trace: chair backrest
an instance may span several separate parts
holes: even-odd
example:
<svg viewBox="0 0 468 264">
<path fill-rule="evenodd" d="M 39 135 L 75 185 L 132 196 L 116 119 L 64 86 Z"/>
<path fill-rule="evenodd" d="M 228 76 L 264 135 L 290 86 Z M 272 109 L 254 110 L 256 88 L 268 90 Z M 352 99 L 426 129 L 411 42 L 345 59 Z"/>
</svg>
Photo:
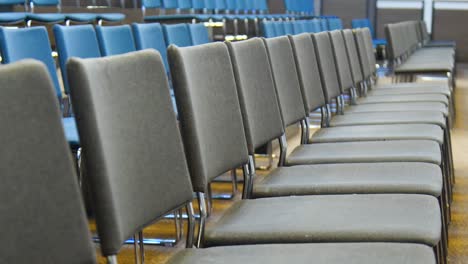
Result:
<svg viewBox="0 0 468 264">
<path fill-rule="evenodd" d="M 338 18 L 331 18 L 329 19 L 328 20 L 328 26 L 329 30 L 339 30 L 343 29 L 343 27 L 342 20 Z"/>
<path fill-rule="evenodd" d="M 216 177 L 230 170 L 248 163 L 248 151 L 236 88 L 232 65 L 226 45 L 220 42 L 182 48 L 171 45 L 168 50 L 174 91 L 177 102 L 180 124 L 194 189 L 197 192 L 206 192 L 209 183 Z"/>
<path fill-rule="evenodd" d="M 311 26 L 311 32 L 309 33 L 317 33 L 321 31 L 321 25 L 319 20 L 317 19 L 312 19 L 314 20 L 309 20 L 310 28 Z"/>
<path fill-rule="evenodd" d="M 269 11 L 267 0 L 253 0 L 254 2 L 255 8 L 257 12 L 264 13 Z"/>
<path fill-rule="evenodd" d="M 253 38 L 248 40 L 239 42 L 227 42 L 234 70 L 241 109 L 243 117 L 245 132 L 247 139 L 249 154 L 254 155 L 255 149 L 281 136 L 284 132 L 280 111 L 275 91 L 273 77 L 265 45 L 261 39 L 257 38 Z"/>
<path fill-rule="evenodd" d="M 52 52 L 48 34 L 46 28 L 41 26 L 37 26 L 39 27 L 11 29 L 2 27 L 0 29 L 0 49 L 3 59 L 3 63 L 10 63 L 29 58 L 38 60 L 46 65 L 53 83 L 57 96 L 61 98 L 62 94 L 57 75 L 55 62 L 52 56 Z"/>
<path fill-rule="evenodd" d="M 424 20 L 420 20 L 422 21 L 419 21 L 420 29 L 421 35 L 422 33 L 423 44 L 425 44 L 430 41 L 430 36 L 427 30 L 427 26 Z"/>
<path fill-rule="evenodd" d="M 227 6 L 226 4 L 226 0 L 214 0 L 215 2 L 215 11 L 217 12 L 225 10 Z"/>
<path fill-rule="evenodd" d="M 154 49 L 158 51 L 162 57 L 163 61 L 166 71 L 169 71 L 169 68 L 167 60 L 167 51 L 166 44 L 162 30 L 162 26 L 158 23 L 147 23 L 143 24 L 133 23 L 132 26 L 133 34 L 135 39 L 136 49 L 139 50 L 150 49 Z"/>
<path fill-rule="evenodd" d="M 372 38 L 370 30 L 367 28 L 363 28 L 360 33 L 364 43 L 366 49 L 366 53 L 368 58 L 369 64 L 369 69 L 372 75 L 376 72 L 376 60 L 374 52 Z"/>
<path fill-rule="evenodd" d="M 60 4 L 60 1 L 58 0 L 30 0 L 29 2 L 35 6 L 56 6 Z"/>
<path fill-rule="evenodd" d="M 285 28 L 283 24 L 285 22 L 279 21 L 275 21 L 277 22 L 273 22 L 273 25 L 275 30 L 276 36 L 281 36 L 286 35 Z"/>
<path fill-rule="evenodd" d="M 1 213 L 0 223 L 2 227 L 0 243 L 0 262 L 5 263 L 96 263 L 95 255 L 76 174 L 70 151 L 63 132 L 61 117 L 52 82 L 44 65 L 36 61 L 27 60 L 0 67 L 0 107 L 0 120 L 7 128 L 1 130 L 2 146 L 0 153 L 0 172 L 2 181 L 0 185 Z"/>
<path fill-rule="evenodd" d="M 177 8 L 181 10 L 185 10 L 192 9 L 192 0 L 177 0 Z"/>
<path fill-rule="evenodd" d="M 164 26 L 163 24 L 163 30 L 166 41 L 166 44 L 169 45 L 173 44 L 179 47 L 193 46 L 189 30 L 187 24 L 177 24 L 169 25 L 165 24 Z"/>
<path fill-rule="evenodd" d="M 263 36 L 267 38 L 276 37 L 277 35 L 276 30 L 278 29 L 275 26 L 276 23 L 281 23 L 281 22 L 263 21 L 261 23 L 262 28 Z"/>
<path fill-rule="evenodd" d="M 166 72 L 160 55 L 153 50 L 145 50 L 106 58 L 88 59 L 71 58 L 67 66 L 71 86 L 72 98 L 79 132 L 82 137 L 83 154 L 87 157 L 84 161 L 88 174 L 95 212 L 102 253 L 107 256 L 116 254 L 126 239 L 168 212 L 192 200 L 192 190 L 181 137 L 179 133 L 176 117 L 172 105 Z"/>
<path fill-rule="evenodd" d="M 350 63 L 348 57 L 342 32 L 340 30 L 330 31 L 329 33 L 333 49 L 333 57 L 335 60 L 335 64 L 337 69 L 341 91 L 344 92 L 351 88 L 356 84 L 354 84 L 350 67 Z"/>
<path fill-rule="evenodd" d="M 285 34 L 289 35 L 293 35 L 294 33 L 294 29 L 293 22 L 291 21 L 285 21 L 287 22 L 283 22 L 284 30 L 285 30 Z"/>
<path fill-rule="evenodd" d="M 321 27 L 321 31 L 326 31 L 330 30 L 328 26 L 328 23 L 326 18 L 322 18 L 321 20 L 320 18 Z"/>
<path fill-rule="evenodd" d="M 97 37 L 100 47 L 101 53 L 103 56 L 107 56 L 121 54 L 131 52 L 136 50 L 135 44 L 131 28 L 129 25 L 120 25 L 116 26 L 96 26 L 96 31 Z"/>
<path fill-rule="evenodd" d="M 188 27 L 189 29 L 192 42 L 192 45 L 198 45 L 205 44 L 211 42 L 209 37 L 209 33 L 207 27 L 205 27 L 203 23 L 199 23 L 195 24 L 189 24 Z"/>
<path fill-rule="evenodd" d="M 373 28 L 371 24 L 369 19 L 353 19 L 352 22 L 352 28 L 355 29 L 360 28 L 364 28 L 368 27 L 371 32 L 372 38 L 375 38 L 375 33 Z"/>
<path fill-rule="evenodd" d="M 299 76 L 300 85 L 306 112 L 307 114 L 326 104 L 320 77 L 314 45 L 310 34 L 307 33 L 288 37 L 291 43 L 296 64 L 297 71 Z"/>
<path fill-rule="evenodd" d="M 362 81 L 363 79 L 363 75 L 360 61 L 357 49 L 356 42 L 354 35 L 352 30 L 348 29 L 344 29 L 346 30 L 342 30 L 342 32 L 345 43 L 347 53 L 350 64 L 351 72 L 354 84 L 356 84 Z"/>
<path fill-rule="evenodd" d="M 66 63 L 70 57 L 89 58 L 101 57 L 99 46 L 94 28 L 92 25 L 87 25 L 67 26 L 55 25 L 53 28 L 58 55 L 61 72 L 66 94 L 70 94 L 70 90 L 66 72 Z"/>
<path fill-rule="evenodd" d="M 328 32 L 321 32 L 319 33 L 312 34 L 313 39 L 319 67 L 322 82 L 322 86 L 324 89 L 325 98 L 327 103 L 331 103 L 331 99 L 335 98 L 341 94 L 340 86 L 338 80 L 337 72 L 334 59 L 333 58 L 333 53 L 330 38 Z"/>
<path fill-rule="evenodd" d="M 361 69 L 363 76 L 364 79 L 368 78 L 373 74 L 370 70 L 370 64 L 368 55 L 367 46 L 365 43 L 362 33 L 362 29 L 356 29 L 354 35 L 355 42 L 357 47 Z"/>
<path fill-rule="evenodd" d="M 165 9 L 176 9 L 178 6 L 178 0 L 161 0 L 162 6 Z"/>
<path fill-rule="evenodd" d="M 142 0 L 142 8 L 160 8 L 162 5 L 161 0 Z"/>
<path fill-rule="evenodd" d="M 284 127 L 297 123 L 306 117 L 304 103 L 300 89 L 300 85 L 292 48 L 288 36 L 284 36 L 264 40 L 265 42 L 272 71 L 283 121 Z"/>
<path fill-rule="evenodd" d="M 25 3 L 25 1 L 23 0 L 0 0 L 0 6 L 9 6 L 20 5 L 24 5 Z"/>
</svg>

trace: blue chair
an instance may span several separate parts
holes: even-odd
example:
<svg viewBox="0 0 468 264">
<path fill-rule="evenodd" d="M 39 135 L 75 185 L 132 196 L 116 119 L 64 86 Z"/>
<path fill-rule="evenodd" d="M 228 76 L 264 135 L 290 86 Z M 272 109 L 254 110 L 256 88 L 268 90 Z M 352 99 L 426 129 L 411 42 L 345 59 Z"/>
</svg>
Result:
<svg viewBox="0 0 468 264">
<path fill-rule="evenodd" d="M 99 25 L 102 25 L 103 22 L 107 22 L 114 23 L 122 22 L 126 17 L 126 15 L 121 13 L 100 13 L 99 15 L 98 13 L 96 18 Z"/>
<path fill-rule="evenodd" d="M 293 22 L 291 21 L 285 21 L 287 22 L 283 22 L 284 30 L 286 35 L 293 35 L 294 33 L 294 29 Z"/>
<path fill-rule="evenodd" d="M 293 21 L 293 30 L 294 34 L 300 34 L 306 32 L 304 28 L 304 25 L 302 20 L 296 20 L 298 21 Z"/>
<path fill-rule="evenodd" d="M 328 20 L 328 26 L 329 30 L 339 30 L 343 29 L 343 27 L 342 20 L 338 18 L 331 18 L 326 20 Z"/>
<path fill-rule="evenodd" d="M 158 23 L 151 23 L 141 24 L 133 23 L 132 28 L 134 35 L 136 47 L 137 50 L 150 49 L 155 49 L 160 53 L 163 60 L 166 72 L 169 72 L 169 69 L 167 57 L 167 47 L 164 36 L 162 26 Z"/>
<path fill-rule="evenodd" d="M 192 42 L 187 24 L 175 24 L 173 25 L 163 25 L 163 30 L 167 46 L 168 45 L 173 44 L 179 47 L 181 47 L 192 46 Z"/>
<path fill-rule="evenodd" d="M 144 21 L 149 22 L 158 22 L 178 20 L 187 20 L 192 21 L 196 18 L 194 14 L 181 14 L 180 11 L 183 10 L 188 10 L 192 9 L 192 5 L 191 0 L 142 0 L 142 8 L 144 17 Z M 160 15 L 156 15 L 146 16 L 144 11 L 149 8 L 159 8 L 161 13 Z M 166 15 L 162 14 L 167 10 L 172 10 L 176 10 L 175 14 Z"/>
<path fill-rule="evenodd" d="M 99 45 L 102 56 L 107 56 L 121 54 L 136 51 L 134 40 L 131 28 L 129 25 L 121 25 L 117 26 L 96 26 L 96 32 Z"/>
<path fill-rule="evenodd" d="M 198 45 L 205 44 L 211 42 L 209 37 L 209 33 L 207 28 L 201 23 L 196 23 L 198 24 L 190 24 L 188 25 L 192 42 L 192 45 Z"/>
<path fill-rule="evenodd" d="M 62 26 L 56 24 L 53 28 L 58 55 L 64 86 L 65 93 L 70 94 L 70 90 L 67 75 L 66 64 L 69 58 L 73 57 L 86 58 L 90 58 L 101 57 L 99 46 L 93 25 Z"/>
<path fill-rule="evenodd" d="M 282 21 L 277 21 L 273 22 L 273 27 L 274 25 L 275 32 L 277 36 L 281 36 L 286 35 L 285 28 Z"/>
<path fill-rule="evenodd" d="M 30 0 L 29 3 L 31 12 L 27 16 L 27 25 L 31 27 L 31 22 L 34 21 L 44 23 L 60 23 L 65 21 L 66 20 L 66 16 L 65 15 L 60 13 L 61 9 L 59 0 Z M 36 6 L 41 7 L 46 7 L 55 6 L 57 9 L 59 13 L 33 13 Z"/>
<path fill-rule="evenodd" d="M 0 12 L 0 24 L 10 25 L 11 24 L 18 24 L 23 23 L 26 21 L 27 13 L 25 12 Z M 26 5 L 24 0 L 0 0 L 0 7 L 11 7 L 20 5 L 22 6 Z"/>
<path fill-rule="evenodd" d="M 267 38 L 270 38 L 278 36 L 276 32 L 275 26 L 275 22 L 269 21 L 262 21 L 261 25 L 262 29 L 263 36 Z"/>
<path fill-rule="evenodd" d="M 328 31 L 330 30 L 328 26 L 328 22 L 326 18 L 321 18 L 320 21 L 321 27 L 321 31 Z"/>
<path fill-rule="evenodd" d="M 354 19 L 351 21 L 352 27 L 353 28 L 369 28 L 370 31 L 373 39 L 373 43 L 374 47 L 381 45 L 387 45 L 387 41 L 384 39 L 376 39 L 376 37 L 374 29 L 372 25 L 371 24 L 369 19 Z"/>
<path fill-rule="evenodd" d="M 3 63 L 7 64 L 10 63 L 25 59 L 35 59 L 40 61 L 45 64 L 47 68 L 58 99 L 62 100 L 62 94 L 57 75 L 55 63 L 51 54 L 52 52 L 48 34 L 45 27 L 40 26 L 39 27 L 12 29 L 4 28 L 0 28 L 0 51 L 3 57 Z M 61 118 L 67 140 L 73 150 L 76 151 L 79 147 L 79 139 L 74 117 Z"/>
<path fill-rule="evenodd" d="M 312 29 L 311 33 L 316 33 L 321 32 L 321 25 L 320 20 L 316 19 L 312 19 L 314 20 L 310 20 L 309 24 L 311 25 Z"/>
</svg>

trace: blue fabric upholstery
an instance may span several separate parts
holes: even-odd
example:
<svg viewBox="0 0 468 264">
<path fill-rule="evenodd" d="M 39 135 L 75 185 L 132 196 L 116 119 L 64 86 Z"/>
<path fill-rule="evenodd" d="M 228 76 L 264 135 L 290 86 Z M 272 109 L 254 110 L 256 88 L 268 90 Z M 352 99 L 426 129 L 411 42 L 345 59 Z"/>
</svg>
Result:
<svg viewBox="0 0 468 264">
<path fill-rule="evenodd" d="M 192 7 L 192 1 L 190 0 L 178 0 L 177 3 L 177 8 L 181 9 L 182 10 L 187 9 L 191 9 Z"/>
<path fill-rule="evenodd" d="M 142 7 L 149 8 L 158 8 L 162 6 L 161 0 L 142 0 Z"/>
<path fill-rule="evenodd" d="M 196 16 L 195 14 L 172 14 L 170 15 L 157 15 L 145 16 L 144 19 L 145 21 L 150 22 L 159 22 L 171 20 L 190 20 L 197 17 Z"/>
<path fill-rule="evenodd" d="M 331 18 L 329 19 L 328 20 L 328 29 L 331 30 L 339 30 L 343 29 L 343 27 L 341 19 L 337 18 Z"/>
<path fill-rule="evenodd" d="M 274 27 L 276 35 L 279 36 L 281 36 L 286 35 L 285 30 L 283 23 L 284 22 L 279 21 L 277 22 L 273 22 Z"/>
<path fill-rule="evenodd" d="M 286 36 L 287 35 L 293 35 L 294 33 L 293 22 L 289 21 L 285 22 L 283 22 L 283 24 Z"/>
<path fill-rule="evenodd" d="M 27 19 L 29 20 L 46 23 L 59 23 L 65 21 L 66 17 L 64 14 L 56 13 L 30 13 L 27 15 Z"/>
<path fill-rule="evenodd" d="M 97 19 L 100 20 L 111 22 L 118 22 L 123 21 L 126 17 L 126 15 L 122 13 L 102 13 L 97 15 Z"/>
<path fill-rule="evenodd" d="M 34 4 L 36 6 L 57 6 L 61 3 L 60 2 L 59 0 L 30 0 L 30 2 Z"/>
<path fill-rule="evenodd" d="M 141 24 L 133 23 L 132 26 L 133 31 L 137 50 L 149 49 L 151 48 L 156 50 L 160 53 L 163 60 L 166 71 L 169 72 L 169 68 L 167 58 L 167 46 L 165 41 L 163 32 L 162 27 L 159 23 L 151 23 Z"/>
<path fill-rule="evenodd" d="M 70 13 L 66 14 L 66 19 L 69 20 L 79 22 L 93 22 L 96 20 L 97 16 L 96 14 L 90 13 Z"/>
<path fill-rule="evenodd" d="M 46 28 L 39 26 L 39 27 L 12 29 L 0 28 L 0 50 L 3 57 L 3 63 L 10 63 L 29 58 L 38 60 L 45 64 L 47 68 L 53 84 L 55 88 L 58 98 L 62 97 L 61 90 L 58 81 L 55 64 L 51 54 L 52 51 L 50 45 L 49 39 Z M 74 122 L 74 118 L 64 118 L 63 122 L 66 138 L 72 148 L 76 149 L 79 145 L 78 133 Z"/>
<path fill-rule="evenodd" d="M 309 22 L 312 27 L 312 32 L 315 33 L 321 32 L 321 24 L 319 20 L 317 19 L 312 19 L 314 20 L 310 20 L 310 22 Z"/>
<path fill-rule="evenodd" d="M 162 6 L 166 9 L 176 9 L 178 6 L 178 0 L 161 0 Z"/>
<path fill-rule="evenodd" d="M 320 19 L 321 27 L 321 31 L 329 31 L 329 29 L 327 19 Z"/>
<path fill-rule="evenodd" d="M 304 26 L 302 22 L 303 21 L 294 21 L 293 24 L 293 30 L 294 34 L 300 34 L 305 32 Z"/>
<path fill-rule="evenodd" d="M 135 51 L 136 49 L 133 37 L 132 31 L 129 25 L 120 25 L 118 26 L 97 26 L 96 29 L 97 37 L 101 52 L 102 56 L 107 56 L 125 53 Z"/>
<path fill-rule="evenodd" d="M 276 37 L 277 35 L 275 27 L 275 22 L 267 21 L 263 21 L 261 24 L 262 28 L 263 36 L 267 38 Z M 280 22 L 279 22 L 277 23 L 282 23 Z"/>
<path fill-rule="evenodd" d="M 387 45 L 387 41 L 384 39 L 376 39 L 375 34 L 375 32 L 371 23 L 370 20 L 365 18 L 366 19 L 354 19 L 351 21 L 352 27 L 353 28 L 369 28 L 371 35 L 373 39 L 373 43 L 374 47 L 382 45 Z"/>
<path fill-rule="evenodd" d="M 101 55 L 95 31 L 93 25 L 87 25 L 67 26 L 55 25 L 53 29 L 59 58 L 59 62 L 61 70 L 65 91 L 68 95 L 70 93 L 68 80 L 67 78 L 66 63 L 70 57 L 89 58 L 101 57 Z"/>
<path fill-rule="evenodd" d="M 10 63 L 29 58 L 38 60 L 44 63 L 47 67 L 58 97 L 62 97 L 61 91 L 57 76 L 55 64 L 51 54 L 52 52 L 47 31 L 45 27 L 37 27 L 27 28 L 11 29 L 0 27 L 0 47 L 3 58 L 3 63 Z"/>
<path fill-rule="evenodd" d="M 0 23 L 7 24 L 15 24 L 20 23 L 25 21 L 27 17 L 27 13 L 23 12 L 1 12 L 0 15 Z"/>
<path fill-rule="evenodd" d="M 181 47 L 192 46 L 192 42 L 187 24 L 177 24 L 173 25 L 163 25 L 163 30 L 167 45 L 173 44 L 179 47 Z"/>
<path fill-rule="evenodd" d="M 208 30 L 202 23 L 199 23 L 195 24 L 190 24 L 188 25 L 192 41 L 192 45 L 198 45 L 205 44 L 210 42 Z"/>
</svg>

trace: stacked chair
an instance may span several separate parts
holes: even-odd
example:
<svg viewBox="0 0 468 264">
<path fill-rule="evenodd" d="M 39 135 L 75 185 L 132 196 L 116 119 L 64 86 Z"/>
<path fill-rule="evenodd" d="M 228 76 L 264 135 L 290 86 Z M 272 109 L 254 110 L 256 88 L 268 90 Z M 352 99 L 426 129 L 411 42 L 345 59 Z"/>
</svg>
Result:
<svg viewBox="0 0 468 264">
<path fill-rule="evenodd" d="M 353 29 L 362 28 L 369 28 L 369 31 L 370 29 L 373 40 L 373 45 L 376 47 L 381 45 L 385 46 L 387 43 L 385 39 L 377 39 L 376 36 L 374 28 L 368 18 L 364 18 L 366 19 L 353 19 L 351 22 L 352 27 Z"/>
<path fill-rule="evenodd" d="M 117 255 L 126 239 L 133 237 L 136 263 L 144 263 L 144 228 L 175 211 L 185 210 L 188 221 L 186 248 L 170 258 L 169 263 L 280 263 L 445 264 L 448 250 L 448 228 L 451 218 L 452 189 L 455 182 L 450 134 L 450 121 L 454 109 L 451 83 L 404 83 L 378 84 L 371 31 L 367 28 L 342 30 L 338 19 L 327 19 L 262 22 L 263 32 L 270 38 L 257 38 L 236 42 L 210 42 L 205 27 L 200 24 L 186 25 L 139 24 L 94 28 L 90 25 L 54 27 L 65 89 L 71 99 L 86 169 L 102 254 L 109 263 L 117 263 Z M 9 214 L 25 218 L 2 218 L 4 226 L 19 226 L 6 231 L 7 239 L 0 240 L 0 256 L 10 262 L 96 263 L 79 193 L 80 179 L 74 170 L 61 120 L 60 90 L 45 27 L 27 29 L 0 29 L 0 49 L 7 65 L 0 68 L 0 88 L 3 92 L 1 119 L 11 125 L 1 132 L 7 143 L 0 159 L 0 169 L 8 183 L 0 187 Z M 394 69 L 433 64 L 432 56 L 453 61 L 453 46 L 423 47 L 427 41 L 418 21 L 387 26 L 392 54 L 399 54 Z M 206 224 L 211 206 L 211 182 L 220 175 L 237 169 L 242 171 L 244 182 L 241 200 L 237 201 L 215 222 Z M 262 176 L 256 174 L 255 149 L 274 141 L 278 141 L 280 153 L 278 167 Z M 301 130 L 299 146 L 289 151 L 286 128 L 299 125 Z M 321 128 L 314 133 L 309 130 L 309 115 L 318 110 L 322 113 Z M 32 251 L 20 252 L 21 235 L 30 237 Z M 10 199 L 13 190 L 11 186 L 27 187 L 21 199 Z M 293 1 L 289 1 L 290 11 L 296 15 L 304 15 Z M 199 220 L 195 220 L 194 196 L 198 201 Z M 33 58 L 42 62 L 17 60 Z M 33 40 L 45 47 L 31 45 Z M 245 5 L 244 9 L 255 10 L 252 6 Z"/>
</svg>

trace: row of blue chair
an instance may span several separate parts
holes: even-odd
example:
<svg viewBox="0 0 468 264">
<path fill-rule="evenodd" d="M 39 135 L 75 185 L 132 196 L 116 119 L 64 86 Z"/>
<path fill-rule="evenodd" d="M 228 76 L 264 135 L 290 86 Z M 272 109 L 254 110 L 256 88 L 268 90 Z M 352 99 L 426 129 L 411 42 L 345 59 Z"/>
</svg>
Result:
<svg viewBox="0 0 468 264">
<path fill-rule="evenodd" d="M 371 23 L 369 19 L 365 18 L 363 19 L 354 19 L 351 21 L 352 27 L 353 29 L 358 28 L 369 28 L 370 31 L 372 36 L 373 40 L 374 47 L 381 45 L 386 45 L 387 43 L 388 42 L 384 39 L 378 39 L 376 38 L 376 34 L 374 28 Z"/>
<path fill-rule="evenodd" d="M 50 23 L 74 22 L 83 23 L 91 23 L 96 22 L 100 24 L 104 21 L 107 22 L 119 22 L 125 20 L 125 15 L 121 13 L 61 13 L 60 0 L 0 0 L 0 6 L 5 7 L 24 6 L 25 12 L 0 12 L 0 24 L 14 24 L 27 23 L 30 27 L 31 22 Z M 57 7 L 57 13 L 34 13 L 35 7 L 49 7 L 53 6 Z"/>
<path fill-rule="evenodd" d="M 262 28 L 263 36 L 268 38 L 286 35 L 291 35 L 305 33 L 314 33 L 331 30 L 336 30 L 343 29 L 342 21 L 338 18 L 324 18 L 320 19 L 305 20 L 283 21 L 262 21 Z"/>
<path fill-rule="evenodd" d="M 69 95 L 69 85 L 66 72 L 66 62 L 72 57 L 90 58 L 120 54 L 138 50 L 151 48 L 159 51 L 163 57 L 166 69 L 168 69 L 166 50 L 167 45 L 172 44 L 180 46 L 187 46 L 201 44 L 209 42 L 208 32 L 203 24 L 192 24 L 162 25 L 155 23 L 149 24 L 140 24 L 113 26 L 97 26 L 96 31 L 92 25 L 85 25 L 69 26 L 55 25 L 53 29 L 59 58 L 59 62 L 63 79 L 65 93 Z M 57 95 L 63 109 L 66 103 L 63 102 L 63 96 L 57 73 L 55 62 L 52 56 L 52 51 L 46 27 L 39 26 L 37 27 L 12 29 L 0 27 L 0 50 L 2 57 L 2 63 L 6 64 L 25 59 L 35 59 L 44 63 L 47 67 Z M 63 119 L 63 124 L 67 139 L 73 151 L 78 151 L 80 144 L 74 118 L 66 115 Z"/>
</svg>

